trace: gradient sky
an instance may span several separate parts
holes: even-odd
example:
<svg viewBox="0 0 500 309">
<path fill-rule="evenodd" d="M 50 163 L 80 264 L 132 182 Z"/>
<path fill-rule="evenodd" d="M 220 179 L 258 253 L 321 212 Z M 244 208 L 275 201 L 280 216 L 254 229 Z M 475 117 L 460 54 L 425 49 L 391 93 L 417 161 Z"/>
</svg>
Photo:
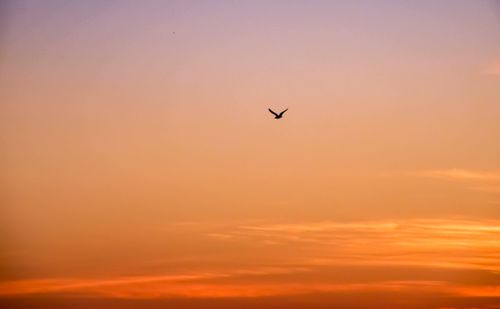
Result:
<svg viewBox="0 0 500 309">
<path fill-rule="evenodd" d="M 180 308 L 211 308 L 256 307 L 311 308 L 336 305 L 345 308 L 500 308 L 500 1 L 439 0 L 435 1 L 125 1 L 0 0 L 0 303 L 29 308 L 127 308 L 170 305 Z M 282 120 L 276 122 L 266 108 L 289 109 Z"/>
</svg>

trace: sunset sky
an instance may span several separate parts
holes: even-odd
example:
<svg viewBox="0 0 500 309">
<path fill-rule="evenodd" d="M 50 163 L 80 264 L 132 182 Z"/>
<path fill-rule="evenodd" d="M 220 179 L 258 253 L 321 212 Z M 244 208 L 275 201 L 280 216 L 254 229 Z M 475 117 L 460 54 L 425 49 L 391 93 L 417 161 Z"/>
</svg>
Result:
<svg viewBox="0 0 500 309">
<path fill-rule="evenodd" d="M 0 307 L 17 308 L 378 308 L 405 309 L 500 308 L 500 1 L 480 0 L 232 1 L 32 0 L 0 0 Z M 281 120 L 275 120 L 267 110 L 290 109 Z"/>
</svg>

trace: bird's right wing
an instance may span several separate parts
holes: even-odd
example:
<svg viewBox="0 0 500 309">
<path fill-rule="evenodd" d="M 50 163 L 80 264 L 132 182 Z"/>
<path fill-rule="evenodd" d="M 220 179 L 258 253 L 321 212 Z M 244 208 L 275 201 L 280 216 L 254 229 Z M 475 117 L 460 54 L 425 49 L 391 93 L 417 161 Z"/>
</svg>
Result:
<svg viewBox="0 0 500 309">
<path fill-rule="evenodd" d="M 279 116 L 282 116 L 288 109 L 289 108 L 286 109 L 279 114 Z"/>
<path fill-rule="evenodd" d="M 273 111 L 269 108 L 268 110 L 274 115 L 277 116 L 279 115 Z"/>
</svg>

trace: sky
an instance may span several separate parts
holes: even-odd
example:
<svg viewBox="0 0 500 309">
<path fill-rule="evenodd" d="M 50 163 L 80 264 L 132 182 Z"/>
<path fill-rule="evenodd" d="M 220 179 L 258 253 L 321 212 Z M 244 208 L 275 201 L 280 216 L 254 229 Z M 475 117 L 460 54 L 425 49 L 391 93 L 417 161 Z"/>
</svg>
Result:
<svg viewBox="0 0 500 309">
<path fill-rule="evenodd" d="M 0 304 L 21 308 L 332 308 L 500 308 L 500 2 L 491 0 L 357 1 L 153 1 L 0 0 Z M 275 120 L 267 109 L 288 110 L 282 119 Z"/>
</svg>

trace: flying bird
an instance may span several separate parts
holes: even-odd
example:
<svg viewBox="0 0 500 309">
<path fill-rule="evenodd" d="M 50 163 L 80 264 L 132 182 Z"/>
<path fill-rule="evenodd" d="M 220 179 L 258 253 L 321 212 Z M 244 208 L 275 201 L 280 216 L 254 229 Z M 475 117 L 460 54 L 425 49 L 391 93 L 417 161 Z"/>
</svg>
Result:
<svg viewBox="0 0 500 309">
<path fill-rule="evenodd" d="M 269 108 L 268 110 L 275 116 L 275 119 L 281 119 L 283 115 L 288 109 L 288 108 L 278 114 Z"/>
</svg>

